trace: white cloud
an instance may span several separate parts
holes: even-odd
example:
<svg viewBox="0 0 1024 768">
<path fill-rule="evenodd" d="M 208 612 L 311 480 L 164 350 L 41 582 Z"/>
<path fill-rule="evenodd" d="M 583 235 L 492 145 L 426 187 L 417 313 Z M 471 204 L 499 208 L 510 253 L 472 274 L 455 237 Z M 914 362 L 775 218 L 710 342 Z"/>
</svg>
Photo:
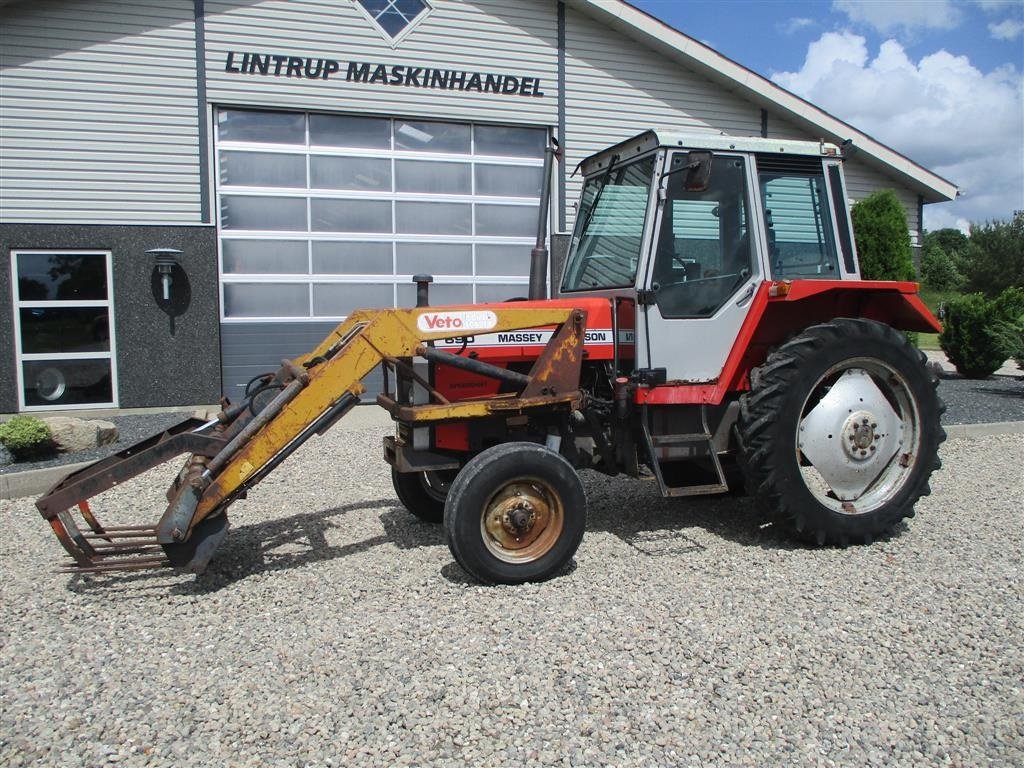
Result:
<svg viewBox="0 0 1024 768">
<path fill-rule="evenodd" d="M 785 34 L 791 35 L 801 30 L 809 27 L 816 26 L 817 22 L 812 19 L 803 17 L 794 17 L 779 23 L 776 27 Z"/>
<path fill-rule="evenodd" d="M 1021 5 L 1020 0 L 976 0 L 976 4 L 981 7 L 984 11 L 991 13 L 1000 12 L 1008 8 Z"/>
<path fill-rule="evenodd" d="M 989 23 L 988 28 L 990 33 L 993 38 L 1001 40 L 1013 40 L 1020 36 L 1024 30 L 1024 21 L 1012 19 L 1007 19 L 999 23 Z"/>
<path fill-rule="evenodd" d="M 886 35 L 902 29 L 908 32 L 915 29 L 952 29 L 959 25 L 963 17 L 962 11 L 950 0 L 932 0 L 925 2 L 918 0 L 834 0 L 832 7 L 834 11 L 846 14 L 851 21 L 868 25 Z"/>
<path fill-rule="evenodd" d="M 1015 209 L 1024 208 L 1024 80 L 1013 66 L 1007 65 L 983 74 L 966 58 L 941 50 L 913 62 L 899 43 L 888 39 L 871 58 L 864 37 L 845 32 L 824 34 L 810 45 L 801 70 L 774 74 L 773 81 L 816 104 L 959 186 L 965 196 L 952 204 L 926 206 L 926 222 L 931 228 L 937 215 L 952 225 L 957 219 L 978 220 L 1010 217 Z"/>
<path fill-rule="evenodd" d="M 948 208 L 953 204 L 946 204 L 939 206 L 933 205 L 925 207 L 925 223 L 927 231 L 935 231 L 941 229 L 956 229 L 966 235 L 970 235 L 971 222 L 950 212 Z"/>
</svg>

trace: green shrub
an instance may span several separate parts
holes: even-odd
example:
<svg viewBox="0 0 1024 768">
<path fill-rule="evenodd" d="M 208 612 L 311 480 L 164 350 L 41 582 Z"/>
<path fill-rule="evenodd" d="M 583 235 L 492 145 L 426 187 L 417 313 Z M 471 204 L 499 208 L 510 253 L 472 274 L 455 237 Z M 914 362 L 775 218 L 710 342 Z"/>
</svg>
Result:
<svg viewBox="0 0 1024 768">
<path fill-rule="evenodd" d="M 968 378 L 977 379 L 986 378 L 1003 365 L 1016 351 L 1012 332 L 1008 328 L 1024 310 L 1024 291 L 1010 288 L 993 301 L 980 294 L 971 294 L 950 300 L 947 305 L 943 331 L 939 338 L 940 346 L 960 374 Z"/>
<path fill-rule="evenodd" d="M 1009 352 L 1009 356 L 1013 358 L 1019 368 L 1024 369 L 1024 313 L 1016 321 L 1012 322 L 1001 321 L 996 324 L 995 331 L 1000 341 Z"/>
<path fill-rule="evenodd" d="M 910 239 L 905 212 L 894 192 L 890 190 L 881 190 L 856 203 L 851 212 L 861 275 L 864 279 L 879 280 L 916 280 L 916 275 L 912 259 Z"/>
<path fill-rule="evenodd" d="M 1024 314 L 1024 287 L 1010 287 L 1001 292 L 992 303 L 999 320 L 1013 322 L 1022 314 Z"/>
<path fill-rule="evenodd" d="M 1014 346 L 1013 357 L 1017 365 L 1020 369 L 1024 370 L 1024 315 L 1020 316 L 1015 324 L 1014 333 L 1014 337 L 1015 344 Z"/>
<path fill-rule="evenodd" d="M 28 460 L 44 457 L 54 453 L 54 445 L 50 429 L 46 423 L 36 418 L 28 416 L 16 416 L 4 423 L 0 424 L 0 441 L 11 453 L 17 460 Z"/>
<path fill-rule="evenodd" d="M 999 339 L 1007 353 L 1007 357 L 1012 357 L 1020 368 L 1024 369 L 1024 288 L 1014 288 L 1007 289 L 1000 294 L 994 302 L 996 312 L 999 318 L 996 322 L 996 333 Z"/>
</svg>

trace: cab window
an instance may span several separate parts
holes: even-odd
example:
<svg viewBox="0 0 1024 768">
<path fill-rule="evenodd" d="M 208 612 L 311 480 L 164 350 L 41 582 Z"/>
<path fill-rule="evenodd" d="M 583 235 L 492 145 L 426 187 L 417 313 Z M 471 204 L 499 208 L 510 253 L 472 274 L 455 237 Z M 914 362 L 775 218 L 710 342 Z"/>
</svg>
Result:
<svg viewBox="0 0 1024 768">
<path fill-rule="evenodd" d="M 692 317 L 707 317 L 715 313 L 749 278 L 754 268 L 754 248 L 751 241 L 745 165 L 742 157 L 717 155 L 712 158 L 711 172 L 706 189 L 695 191 L 685 189 L 686 169 L 690 162 L 688 153 L 678 152 L 671 155 L 668 181 L 652 276 L 651 288 L 662 316 L 671 318 Z"/>
<path fill-rule="evenodd" d="M 807 278 L 834 279 L 839 277 L 839 263 L 827 189 L 821 161 L 813 158 L 790 158 L 783 160 L 773 157 L 758 157 L 759 182 L 764 208 L 772 277 L 778 279 Z"/>
</svg>

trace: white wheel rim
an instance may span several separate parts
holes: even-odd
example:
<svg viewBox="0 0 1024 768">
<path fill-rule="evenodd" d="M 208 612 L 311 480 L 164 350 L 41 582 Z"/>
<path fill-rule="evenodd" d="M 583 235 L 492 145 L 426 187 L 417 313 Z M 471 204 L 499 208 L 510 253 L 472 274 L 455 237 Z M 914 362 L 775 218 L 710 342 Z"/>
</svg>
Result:
<svg viewBox="0 0 1024 768">
<path fill-rule="evenodd" d="M 888 363 L 872 358 L 859 358 L 844 361 L 825 372 L 814 385 L 804 402 L 796 438 L 796 456 L 805 485 L 819 502 L 833 510 L 848 515 L 866 514 L 886 504 L 903 488 L 917 464 L 920 450 L 920 416 L 917 404 L 904 377 Z"/>
</svg>

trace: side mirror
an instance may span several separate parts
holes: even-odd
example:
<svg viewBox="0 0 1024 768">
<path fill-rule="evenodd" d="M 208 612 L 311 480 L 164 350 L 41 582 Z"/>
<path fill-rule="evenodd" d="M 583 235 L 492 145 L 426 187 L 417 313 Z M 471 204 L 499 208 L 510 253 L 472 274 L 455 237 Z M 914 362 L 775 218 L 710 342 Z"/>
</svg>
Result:
<svg viewBox="0 0 1024 768">
<path fill-rule="evenodd" d="M 686 174 L 683 178 L 683 187 L 686 192 L 697 193 L 707 190 L 711 174 L 712 159 L 713 155 L 708 151 L 691 151 L 684 155 L 676 155 L 672 163 L 674 167 L 664 175 Z"/>
<path fill-rule="evenodd" d="M 685 190 L 689 192 L 704 192 L 708 187 L 711 174 L 712 158 L 712 153 L 704 151 L 691 151 L 689 155 L 688 171 L 684 181 Z"/>
</svg>

